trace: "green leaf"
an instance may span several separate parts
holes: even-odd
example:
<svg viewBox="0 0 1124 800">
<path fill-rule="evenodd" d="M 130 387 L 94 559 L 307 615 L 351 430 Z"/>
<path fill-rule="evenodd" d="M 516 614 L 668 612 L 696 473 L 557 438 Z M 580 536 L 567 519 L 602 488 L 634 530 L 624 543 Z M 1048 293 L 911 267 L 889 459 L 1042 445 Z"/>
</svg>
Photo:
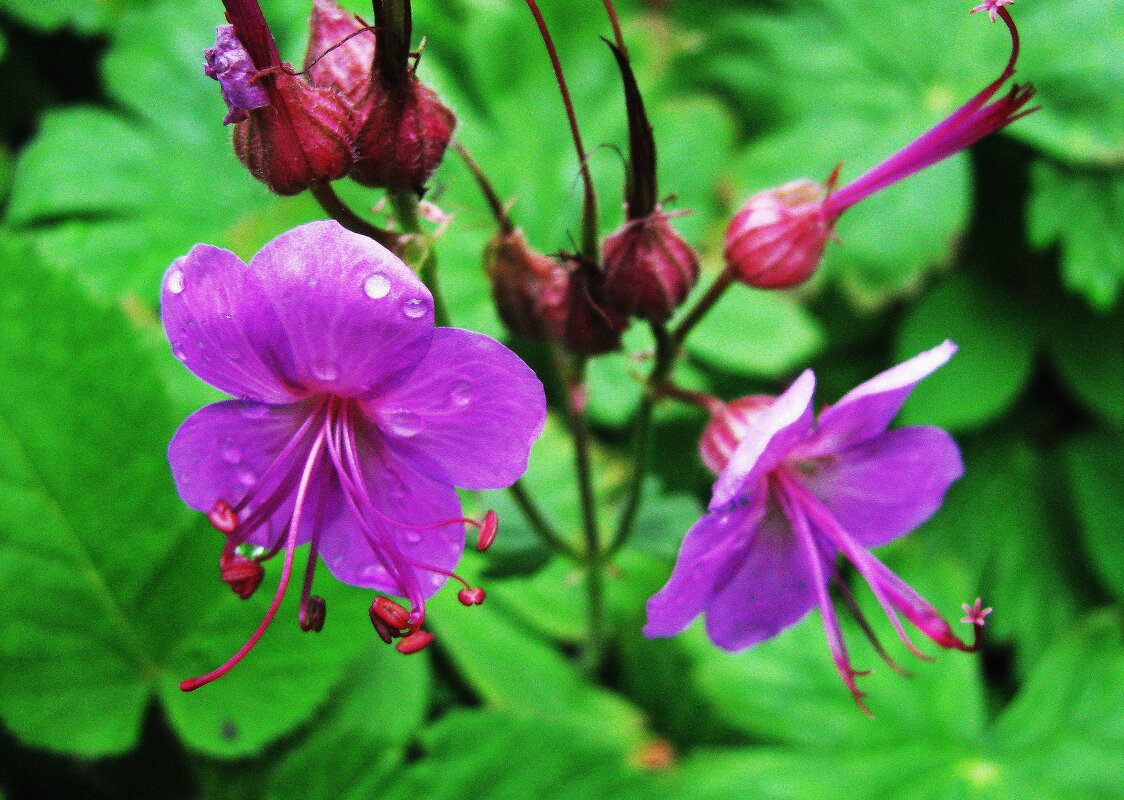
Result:
<svg viewBox="0 0 1124 800">
<path fill-rule="evenodd" d="M 823 333 L 816 319 L 788 295 L 738 286 L 730 287 L 727 293 L 694 330 L 686 345 L 689 354 L 710 366 L 738 375 L 761 377 L 779 377 L 793 370 L 813 356 L 823 346 Z"/>
<path fill-rule="evenodd" d="M 895 358 L 901 361 L 934 346 L 947 337 L 960 347 L 951 361 L 917 386 L 903 407 L 901 421 L 905 424 L 930 424 L 955 430 L 963 430 L 981 426 L 1000 416 L 1013 404 L 1030 379 L 1038 329 L 1023 305 L 988 282 L 966 273 L 959 273 L 945 279 L 928 293 L 907 313 L 895 346 Z"/>
<path fill-rule="evenodd" d="M 1124 430 L 1124 305 L 1109 314 L 1095 315 L 1084 304 L 1071 300 L 1063 300 L 1056 307 L 1049 320 L 1050 334 L 1047 341 L 1053 362 L 1068 388 L 1082 404 L 1103 420 L 1118 429 Z"/>
<path fill-rule="evenodd" d="M 1124 598 L 1124 550 L 1121 546 L 1120 533 L 1120 522 L 1124 517 L 1124 487 L 1119 479 L 1119 463 L 1124 444 L 1119 437 L 1105 431 L 1076 438 L 1065 446 L 1064 455 L 1074 505 L 1082 523 L 1081 528 L 1084 544 L 1101 579 L 1120 598 Z"/>
<path fill-rule="evenodd" d="M 1011 12 L 1022 34 L 1023 48 L 1018 66 L 1018 79 L 1034 83 L 1039 110 L 1010 128 L 1012 134 L 1046 151 L 1049 155 L 1076 165 L 1119 168 L 1124 162 L 1124 65 L 1119 57 L 1120 42 L 1124 39 L 1124 4 L 1117 0 L 1061 0 L 1057 2 L 1021 4 Z M 1081 58 L 1072 57 L 1078 51 Z"/>
<path fill-rule="evenodd" d="M 334 691 L 332 701 L 310 724 L 295 746 L 284 755 L 269 777 L 267 796 L 274 800 L 325 798 L 368 798 L 375 796 L 404 758 L 404 748 L 424 721 L 431 678 L 428 658 L 423 654 L 405 656 L 379 642 L 366 650 Z"/>
<path fill-rule="evenodd" d="M 1044 162 L 1035 163 L 1032 173 L 1032 193 L 1028 208 L 1029 236 L 1036 247 L 1045 248 L 1056 244 L 1060 246 L 1063 282 L 1066 287 L 1084 295 L 1094 308 L 1105 312 L 1115 304 L 1124 285 L 1124 173 L 1076 172 Z"/>
<path fill-rule="evenodd" d="M 620 697 L 585 682 L 576 669 L 548 644 L 522 629 L 502 613 L 502 608 L 490 598 L 486 604 L 468 609 L 456 609 L 447 614 L 434 614 L 431 619 L 437 636 L 466 681 L 490 708 L 540 722 L 561 721 L 584 728 L 590 738 L 610 742 L 635 742 L 639 740 L 642 720 L 637 710 Z"/>
<path fill-rule="evenodd" d="M 50 32 L 63 28 L 70 28 L 84 34 L 93 34 L 109 30 L 127 8 L 142 7 L 145 3 L 141 0 L 98 0 L 94 2 L 84 2 L 80 0 L 60 0 L 50 3 L 38 3 L 31 0 L 0 0 L 0 8 L 27 26 Z"/>
<path fill-rule="evenodd" d="M 23 247 L 11 242 L 0 251 L 2 323 L 0 340 L 0 483 L 4 512 L 0 519 L 0 572 L 4 585 L 20 590 L 3 592 L 0 605 L 7 622 L 0 631 L 0 705 L 7 727 L 28 744 L 88 756 L 124 752 L 135 743 L 152 684 L 159 677 L 160 643 L 136 623 L 134 614 L 171 550 L 185 515 L 176 501 L 162 452 L 173 426 L 166 397 L 119 313 L 91 304 L 70 281 L 45 271 Z"/>
<path fill-rule="evenodd" d="M 654 779 L 626 761 L 628 742 L 606 741 L 564 719 L 530 719 L 507 711 L 457 711 L 446 715 L 425 732 L 423 742 L 427 757 L 399 773 L 381 796 L 389 800 L 402 800 L 419 797 L 448 799 L 472 796 L 481 800 L 537 800 L 548 797 L 564 797 L 579 800 L 609 797 L 634 798 L 659 796 Z"/>
</svg>

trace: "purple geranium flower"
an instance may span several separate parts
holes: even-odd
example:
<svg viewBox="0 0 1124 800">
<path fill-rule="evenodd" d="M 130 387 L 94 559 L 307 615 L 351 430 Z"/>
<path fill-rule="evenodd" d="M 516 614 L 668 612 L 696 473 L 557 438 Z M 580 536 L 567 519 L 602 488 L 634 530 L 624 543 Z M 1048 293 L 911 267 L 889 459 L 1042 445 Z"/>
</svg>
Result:
<svg viewBox="0 0 1124 800">
<path fill-rule="evenodd" d="M 812 607 L 819 604 L 834 660 L 844 680 L 865 712 L 848 655 L 828 592 L 828 582 L 834 578 L 853 612 L 858 609 L 834 567 L 838 552 L 851 561 L 870 586 L 898 635 L 912 652 L 924 658 L 908 638 L 899 619 L 899 613 L 940 646 L 966 650 L 975 649 L 958 638 L 934 608 L 868 551 L 916 528 L 938 509 L 948 488 L 964 471 L 958 449 L 948 433 L 935 427 L 917 426 L 885 430 L 916 383 L 946 362 L 957 348 L 949 341 L 864 382 L 813 420 L 814 373 L 806 371 L 771 404 L 749 403 L 751 421 L 714 485 L 710 510 L 687 534 L 670 580 L 647 604 L 648 620 L 644 633 L 652 637 L 676 635 L 705 611 L 708 636 L 723 649 L 736 651 L 768 639 L 802 619 Z M 983 624 L 979 608 L 968 615 Z M 871 631 L 860 615 L 862 629 Z"/>
<path fill-rule="evenodd" d="M 426 602 L 452 574 L 464 547 L 464 522 L 481 526 L 481 545 L 494 533 L 494 514 L 482 524 L 464 519 L 455 486 L 476 489 L 507 487 L 525 471 L 530 448 L 545 423 L 545 399 L 540 381 L 516 355 L 488 336 L 453 328 L 434 328 L 431 293 L 397 257 L 376 243 L 327 220 L 301 226 L 272 240 L 247 264 L 227 250 L 200 244 L 170 266 L 163 280 L 162 317 L 174 354 L 200 378 L 237 398 L 205 407 L 182 423 L 169 445 L 169 459 L 180 496 L 191 507 L 206 513 L 229 539 L 220 562 L 224 581 L 247 597 L 261 579 L 260 561 L 282 552 L 284 556 L 279 589 L 261 625 L 239 652 L 217 670 L 181 684 L 189 691 L 223 674 L 253 646 L 273 618 L 289 580 L 296 546 L 310 544 L 301 600 L 301 627 L 316 630 L 323 624 L 323 600 L 310 594 L 318 554 L 339 581 L 406 598 L 410 611 L 381 595 L 371 607 L 371 618 L 383 639 L 407 635 L 398 648 L 411 653 L 429 640 L 421 629 Z M 470 605 L 483 600 L 483 590 L 465 585 L 460 600 Z"/>
</svg>

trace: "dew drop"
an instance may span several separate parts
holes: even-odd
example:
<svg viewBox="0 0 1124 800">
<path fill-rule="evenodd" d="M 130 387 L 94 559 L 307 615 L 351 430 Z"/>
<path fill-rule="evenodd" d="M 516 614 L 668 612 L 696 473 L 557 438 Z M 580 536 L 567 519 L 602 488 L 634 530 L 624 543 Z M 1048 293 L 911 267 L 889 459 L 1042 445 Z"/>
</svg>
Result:
<svg viewBox="0 0 1124 800">
<path fill-rule="evenodd" d="M 388 295 L 392 287 L 390 279 L 385 275 L 381 273 L 373 273 L 364 281 L 364 290 L 367 296 L 373 299 L 382 299 Z"/>
<path fill-rule="evenodd" d="M 239 483 L 248 488 L 253 487 L 257 482 L 257 478 L 253 471 L 246 468 L 238 469 L 237 476 Z"/>
<path fill-rule="evenodd" d="M 334 364 L 329 362 L 314 362 L 311 367 L 313 373 L 316 378 L 322 381 L 333 381 L 338 377 L 339 373 L 338 367 Z"/>
<path fill-rule="evenodd" d="M 398 410 L 387 415 L 386 420 L 392 432 L 397 435 L 406 438 L 414 437 L 423 427 L 422 419 L 415 413 L 405 410 Z"/>
<path fill-rule="evenodd" d="M 474 391 L 474 383 L 466 379 L 456 380 L 451 388 L 450 395 L 454 404 L 461 407 L 467 406 L 471 402 Z"/>
<path fill-rule="evenodd" d="M 186 357 L 186 353 L 183 348 L 181 343 L 175 341 L 172 345 L 172 352 L 175 358 L 184 361 Z"/>
<path fill-rule="evenodd" d="M 264 404 L 251 402 L 247 402 L 242 405 L 240 410 L 243 416 L 248 419 L 255 420 L 263 419 L 269 415 L 269 407 Z"/>
<path fill-rule="evenodd" d="M 427 306 L 425 301 L 420 298 L 412 298 L 403 302 L 402 307 L 402 311 L 405 316 L 411 319 L 417 319 L 425 315 L 427 311 Z"/>
<path fill-rule="evenodd" d="M 420 543 L 422 537 L 420 533 L 416 531 L 408 531 L 405 535 L 406 540 L 409 544 L 416 545 Z"/>
<path fill-rule="evenodd" d="M 360 577 L 365 578 L 385 578 L 388 574 L 385 568 L 381 565 L 373 565 L 365 567 L 361 570 Z"/>
<path fill-rule="evenodd" d="M 232 439 L 228 439 L 222 443 L 220 450 L 222 453 L 222 460 L 229 464 L 236 464 L 242 460 L 242 451 L 238 449 L 238 445 L 236 445 Z"/>
<path fill-rule="evenodd" d="M 184 289 L 185 279 L 182 270 L 177 269 L 169 272 L 166 282 L 168 291 L 173 294 L 180 294 Z"/>
</svg>

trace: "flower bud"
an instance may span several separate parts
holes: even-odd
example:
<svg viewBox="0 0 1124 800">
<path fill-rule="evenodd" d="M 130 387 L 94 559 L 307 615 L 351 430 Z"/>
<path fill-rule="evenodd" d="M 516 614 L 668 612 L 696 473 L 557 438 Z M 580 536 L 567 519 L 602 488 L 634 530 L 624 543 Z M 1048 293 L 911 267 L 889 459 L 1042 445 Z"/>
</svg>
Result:
<svg viewBox="0 0 1124 800">
<path fill-rule="evenodd" d="M 492 294 L 500 318 L 512 333 L 537 341 L 546 341 L 552 338 L 552 328 L 545 309 L 559 307 L 564 303 L 568 282 L 566 270 L 555 260 L 534 251 L 530 248 L 521 230 L 513 229 L 508 232 L 501 231 L 487 245 L 484 256 L 485 268 L 492 285 Z"/>
<path fill-rule="evenodd" d="M 343 177 L 351 166 L 351 151 L 348 143 L 351 135 L 351 112 L 343 98 L 328 90 L 315 88 L 296 76 L 281 72 L 261 79 L 269 82 L 270 105 L 249 112 L 249 118 L 235 126 L 233 139 L 236 155 L 256 178 L 280 195 L 298 194 L 314 182 L 328 182 Z"/>
<path fill-rule="evenodd" d="M 821 259 L 834 222 L 823 211 L 825 187 L 806 178 L 752 196 L 733 217 L 726 233 L 724 253 L 727 264 L 739 280 L 757 288 L 792 288 L 804 282 L 814 273 Z"/>
<path fill-rule="evenodd" d="M 699 446 L 701 459 L 706 467 L 717 476 L 723 471 L 731 456 L 750 428 L 773 402 L 776 397 L 760 394 L 756 394 L 732 400 L 727 403 L 716 403 L 711 410 L 711 416 L 701 435 Z"/>
<path fill-rule="evenodd" d="M 401 86 L 386 87 L 376 80 L 371 83 L 369 96 L 365 99 L 353 145 L 355 160 L 350 176 L 364 186 L 387 188 L 392 191 L 409 190 L 421 194 L 428 179 L 439 164 L 452 137 L 456 122 L 454 114 L 440 102 L 435 93 L 410 74 L 407 81 Z"/>
<path fill-rule="evenodd" d="M 567 274 L 566 291 L 560 305 L 545 310 L 555 330 L 554 338 L 569 352 L 579 355 L 596 355 L 617 350 L 621 345 L 621 337 L 628 324 L 627 317 L 608 307 L 604 299 L 604 275 L 596 266 L 575 256 L 564 256 L 561 263 Z"/>
<path fill-rule="evenodd" d="M 311 83 L 317 87 L 333 89 L 344 97 L 352 107 L 360 106 L 370 87 L 375 51 L 375 36 L 360 20 L 333 0 L 314 0 L 310 21 L 310 33 L 305 65 Z"/>
<path fill-rule="evenodd" d="M 223 123 L 236 122 L 233 136 L 235 152 L 251 173 L 280 195 L 297 194 L 314 182 L 326 182 L 342 177 L 350 167 L 351 111 L 341 97 L 328 90 L 315 88 L 291 73 L 291 68 L 281 64 L 266 28 L 255 60 L 237 36 L 233 24 L 217 27 L 216 46 L 206 52 L 205 74 L 218 80 L 229 111 Z"/>
<path fill-rule="evenodd" d="M 607 237 L 603 244 L 602 259 L 605 272 L 605 299 L 609 306 L 623 313 L 654 322 L 665 322 L 685 298 L 697 280 L 699 269 L 697 253 L 671 228 L 666 215 L 658 209 L 649 215 L 626 222 L 619 230 Z"/>
</svg>

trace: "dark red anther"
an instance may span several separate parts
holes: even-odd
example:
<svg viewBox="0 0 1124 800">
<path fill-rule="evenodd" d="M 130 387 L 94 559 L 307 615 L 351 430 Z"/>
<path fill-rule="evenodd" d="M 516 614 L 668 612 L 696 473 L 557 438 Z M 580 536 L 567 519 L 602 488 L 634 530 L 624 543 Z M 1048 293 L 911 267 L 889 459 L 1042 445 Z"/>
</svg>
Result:
<svg viewBox="0 0 1124 800">
<path fill-rule="evenodd" d="M 310 595 L 305 606 L 301 609 L 300 620 L 300 626 L 303 631 L 309 631 L 320 632 L 324 625 L 326 614 L 326 601 L 321 596 L 315 595 Z"/>
<path fill-rule="evenodd" d="M 420 651 L 429 645 L 433 639 L 433 635 L 425 630 L 418 629 L 403 639 L 396 645 L 396 649 L 403 654 L 411 654 Z"/>
<path fill-rule="evenodd" d="M 400 631 L 410 625 L 410 613 L 401 605 L 383 596 L 377 596 L 369 610 L 373 619 L 376 615 L 392 629 Z"/>
<path fill-rule="evenodd" d="M 370 617 L 372 624 L 379 636 L 386 644 L 390 644 L 394 638 L 402 634 L 398 631 L 393 629 L 383 620 L 378 615 L 372 606 Z"/>
<path fill-rule="evenodd" d="M 485 600 L 486 594 L 485 590 L 481 587 L 471 587 L 459 591 L 457 596 L 462 605 L 466 606 L 470 606 L 482 604 Z"/>
<path fill-rule="evenodd" d="M 231 534 L 237 529 L 238 523 L 238 518 L 237 514 L 229 504 L 222 500 L 217 500 L 211 511 L 207 512 L 208 519 L 215 528 L 226 534 Z"/>
<path fill-rule="evenodd" d="M 480 529 L 476 547 L 478 551 L 486 551 L 493 543 L 498 531 L 498 516 L 494 510 L 489 510 L 484 516 L 480 525 Z"/>
</svg>

